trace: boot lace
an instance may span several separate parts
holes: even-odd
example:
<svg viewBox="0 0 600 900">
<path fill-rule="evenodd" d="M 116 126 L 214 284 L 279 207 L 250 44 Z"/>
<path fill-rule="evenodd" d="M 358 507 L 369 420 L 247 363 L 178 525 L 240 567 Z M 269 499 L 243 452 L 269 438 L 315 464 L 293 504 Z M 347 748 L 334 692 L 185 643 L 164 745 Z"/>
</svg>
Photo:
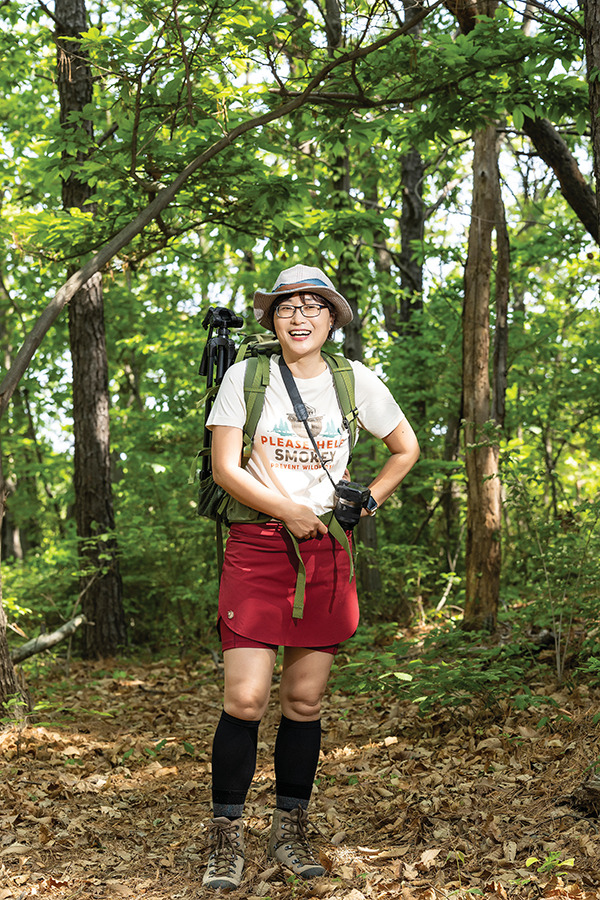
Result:
<svg viewBox="0 0 600 900">
<path fill-rule="evenodd" d="M 218 823 L 211 825 L 210 838 L 211 847 L 210 868 L 212 877 L 226 876 L 235 873 L 236 858 L 241 855 L 239 846 L 236 842 L 237 828 Z"/>
<path fill-rule="evenodd" d="M 307 829 L 308 817 L 306 811 L 299 807 L 296 816 L 296 811 L 291 815 L 290 819 L 282 820 L 281 824 L 283 836 L 282 842 L 295 854 L 298 862 L 302 865 L 311 865 L 315 864 L 315 859 L 308 843 L 307 834 Z"/>
</svg>

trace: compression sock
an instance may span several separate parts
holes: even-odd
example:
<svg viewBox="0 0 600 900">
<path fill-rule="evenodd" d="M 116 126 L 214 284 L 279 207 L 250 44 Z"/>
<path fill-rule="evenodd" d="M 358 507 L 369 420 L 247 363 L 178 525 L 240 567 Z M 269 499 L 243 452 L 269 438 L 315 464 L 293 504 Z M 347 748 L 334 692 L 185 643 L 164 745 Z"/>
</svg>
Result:
<svg viewBox="0 0 600 900">
<path fill-rule="evenodd" d="M 321 720 L 307 721 L 303 722 L 292 720 L 282 715 L 276 739 L 274 760 L 276 781 L 276 805 L 279 810 L 293 811 L 299 806 L 306 810 L 308 806 L 318 762 L 321 742 Z"/>
<path fill-rule="evenodd" d="M 223 711 L 214 736 L 212 752 L 212 793 L 214 817 L 226 817 L 233 820 L 242 817 L 245 800 L 255 771 L 259 721 L 249 721 L 236 718 Z"/>
</svg>

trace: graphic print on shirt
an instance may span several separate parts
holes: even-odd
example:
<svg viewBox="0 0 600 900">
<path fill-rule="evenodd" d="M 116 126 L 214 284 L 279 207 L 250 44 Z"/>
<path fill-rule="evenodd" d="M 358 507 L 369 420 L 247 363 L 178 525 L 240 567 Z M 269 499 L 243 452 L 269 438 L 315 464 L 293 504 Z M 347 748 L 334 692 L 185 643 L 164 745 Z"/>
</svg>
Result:
<svg viewBox="0 0 600 900">
<path fill-rule="evenodd" d="M 271 435 L 261 435 L 262 444 L 268 443 L 275 449 L 270 467 L 275 468 L 295 469 L 321 468 L 321 463 L 307 435 L 304 423 L 293 413 L 287 413 L 271 430 Z M 331 467 L 335 451 L 341 447 L 347 439 L 347 433 L 342 426 L 337 426 L 330 417 L 324 424 L 324 415 L 318 415 L 313 407 L 307 406 L 308 423 L 327 468 Z"/>
</svg>

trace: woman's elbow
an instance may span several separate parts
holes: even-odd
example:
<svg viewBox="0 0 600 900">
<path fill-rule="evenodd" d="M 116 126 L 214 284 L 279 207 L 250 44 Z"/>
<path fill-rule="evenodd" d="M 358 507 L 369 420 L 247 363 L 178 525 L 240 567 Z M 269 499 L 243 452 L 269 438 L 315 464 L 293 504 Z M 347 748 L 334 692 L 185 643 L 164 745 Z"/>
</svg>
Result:
<svg viewBox="0 0 600 900">
<path fill-rule="evenodd" d="M 212 464 L 212 474 L 213 480 L 217 485 L 226 489 L 230 480 L 228 476 L 228 468 L 213 457 Z"/>
<path fill-rule="evenodd" d="M 412 465 L 416 463 L 420 457 L 421 453 L 421 449 L 418 441 L 415 437 L 414 445 L 412 449 L 411 457 Z"/>
</svg>

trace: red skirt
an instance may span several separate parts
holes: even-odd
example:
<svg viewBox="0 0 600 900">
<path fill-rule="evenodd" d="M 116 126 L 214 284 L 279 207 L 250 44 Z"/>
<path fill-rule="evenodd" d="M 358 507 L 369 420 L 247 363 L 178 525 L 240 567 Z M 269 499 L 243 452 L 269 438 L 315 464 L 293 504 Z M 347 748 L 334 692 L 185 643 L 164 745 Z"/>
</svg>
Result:
<svg viewBox="0 0 600 900">
<path fill-rule="evenodd" d="M 297 557 L 290 537 L 283 525 L 269 522 L 257 524 L 232 524 L 227 541 L 219 597 L 219 615 L 233 632 L 261 642 L 283 646 L 308 647 L 312 648 L 340 643 L 353 635 L 358 625 L 359 613 L 355 577 L 350 582 L 350 563 L 347 553 L 329 534 L 298 543 L 306 569 L 306 585 L 303 619 L 293 619 L 292 614 L 297 575 Z"/>
</svg>

